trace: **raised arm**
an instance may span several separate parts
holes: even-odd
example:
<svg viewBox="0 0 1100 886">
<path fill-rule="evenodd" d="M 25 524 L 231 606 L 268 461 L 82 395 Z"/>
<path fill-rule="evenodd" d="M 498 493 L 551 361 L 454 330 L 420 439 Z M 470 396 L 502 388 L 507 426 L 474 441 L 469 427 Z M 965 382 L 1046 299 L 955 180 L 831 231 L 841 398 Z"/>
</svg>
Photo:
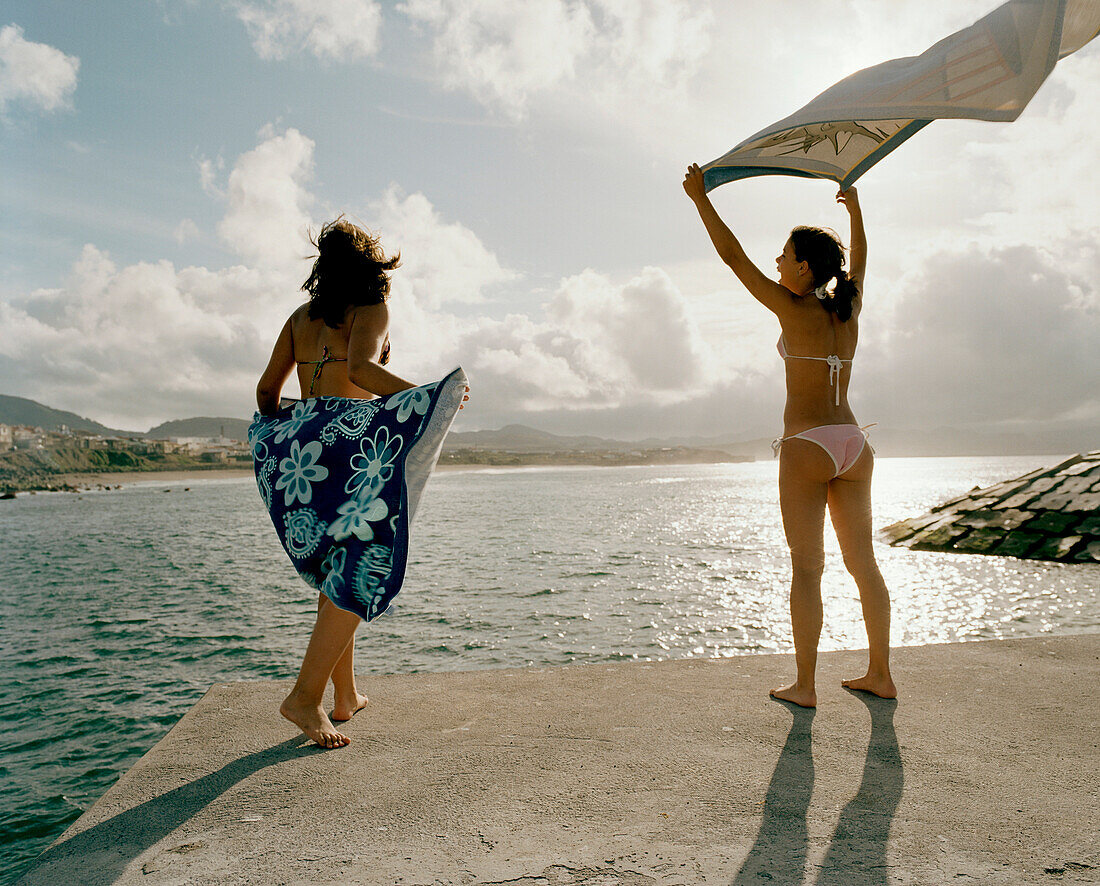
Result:
<svg viewBox="0 0 1100 886">
<path fill-rule="evenodd" d="M 256 398 L 259 412 L 264 415 L 271 415 L 277 411 L 282 387 L 293 370 L 295 365 L 291 324 L 288 318 L 278 337 L 268 364 L 257 385 Z"/>
<path fill-rule="evenodd" d="M 867 245 L 862 216 L 856 188 L 852 187 L 845 191 L 838 191 L 836 198 L 837 202 L 843 204 L 849 213 L 850 221 L 850 239 L 848 276 L 856 285 L 862 297 L 865 270 Z"/>
<path fill-rule="evenodd" d="M 414 387 L 415 385 L 388 371 L 379 362 L 386 339 L 388 326 L 388 306 L 384 303 L 355 308 L 348 343 L 348 377 L 351 382 L 361 388 L 379 396 L 384 396 Z"/>
<path fill-rule="evenodd" d="M 683 183 L 684 190 L 695 205 L 711 240 L 720 257 L 733 271 L 740 281 L 757 300 L 770 310 L 778 314 L 791 303 L 792 294 L 785 287 L 767 277 L 747 256 L 738 240 L 721 219 L 706 193 L 702 172 L 696 163 L 689 167 Z"/>
</svg>

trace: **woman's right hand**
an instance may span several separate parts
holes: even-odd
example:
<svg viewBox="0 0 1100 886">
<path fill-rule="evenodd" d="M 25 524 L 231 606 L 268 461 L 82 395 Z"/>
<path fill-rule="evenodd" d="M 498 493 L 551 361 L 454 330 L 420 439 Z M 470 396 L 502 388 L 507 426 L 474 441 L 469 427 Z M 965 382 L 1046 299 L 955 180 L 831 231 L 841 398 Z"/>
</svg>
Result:
<svg viewBox="0 0 1100 886">
<path fill-rule="evenodd" d="M 859 206 L 857 189 L 853 186 L 845 190 L 838 190 L 836 197 L 836 202 L 843 204 L 850 213 L 859 211 Z"/>
<path fill-rule="evenodd" d="M 689 166 L 683 182 L 684 189 L 688 196 L 696 203 L 706 198 L 706 190 L 704 182 L 704 175 L 697 163 L 694 163 Z"/>
</svg>

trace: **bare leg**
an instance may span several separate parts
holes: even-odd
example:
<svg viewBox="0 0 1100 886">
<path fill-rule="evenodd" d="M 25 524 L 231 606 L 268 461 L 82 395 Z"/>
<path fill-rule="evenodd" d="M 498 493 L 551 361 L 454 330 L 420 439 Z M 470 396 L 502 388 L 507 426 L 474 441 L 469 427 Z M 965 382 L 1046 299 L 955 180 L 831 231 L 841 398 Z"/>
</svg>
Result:
<svg viewBox="0 0 1100 886">
<path fill-rule="evenodd" d="M 870 494 L 874 455 L 866 449 L 854 467 L 829 485 L 828 503 L 830 514 L 847 569 L 857 584 L 868 639 L 869 659 L 866 675 L 857 679 L 841 681 L 846 688 L 866 691 L 884 698 L 896 698 L 897 692 L 889 667 L 890 625 L 890 604 L 889 593 L 875 559 L 872 542 L 871 498 Z"/>
<path fill-rule="evenodd" d="M 331 717 L 333 722 L 346 722 L 368 703 L 367 697 L 359 693 L 355 684 L 354 669 L 354 634 L 345 651 L 337 662 L 332 673 L 332 681 L 334 688 L 334 705 Z M 318 614 L 323 606 L 328 601 L 324 594 L 319 594 L 318 605 Z"/>
<path fill-rule="evenodd" d="M 817 702 L 815 680 L 817 650 L 822 624 L 821 578 L 824 563 L 823 532 L 828 480 L 834 469 L 831 459 L 820 447 L 809 441 L 795 439 L 784 442 L 780 457 L 780 501 L 785 533 L 791 556 L 792 572 L 790 607 L 796 664 L 796 679 L 793 684 L 772 691 L 771 696 L 806 707 L 815 707 Z"/>
<path fill-rule="evenodd" d="M 320 605 L 315 627 L 306 651 L 296 684 L 280 707 L 280 713 L 300 728 L 311 739 L 324 748 L 342 747 L 350 742 L 349 738 L 336 730 L 322 708 L 323 693 L 336 665 L 353 639 L 354 632 L 360 620 L 358 616 L 343 610 L 326 600 Z"/>
</svg>

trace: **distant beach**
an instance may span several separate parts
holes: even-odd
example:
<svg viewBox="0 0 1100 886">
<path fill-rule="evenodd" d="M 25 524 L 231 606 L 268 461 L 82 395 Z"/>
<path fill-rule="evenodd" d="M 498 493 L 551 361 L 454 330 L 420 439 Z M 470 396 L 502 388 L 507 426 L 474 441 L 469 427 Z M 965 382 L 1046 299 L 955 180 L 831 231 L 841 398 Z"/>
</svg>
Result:
<svg viewBox="0 0 1100 886">
<path fill-rule="evenodd" d="M 611 467 L 654 465 L 719 464 L 753 461 L 751 457 L 731 454 L 725 451 L 684 447 L 665 447 L 624 451 L 600 450 L 566 450 L 555 452 L 522 452 L 487 450 L 457 450 L 443 453 L 437 467 L 440 471 L 548 467 L 577 467 L 588 466 Z M 213 477 L 235 477 L 252 476 L 252 469 L 238 459 L 230 463 L 199 461 L 165 470 L 120 468 L 112 471 L 78 471 L 56 472 L 44 469 L 6 473 L 0 460 L 0 493 L 46 492 L 51 491 L 76 492 L 97 488 L 138 483 L 181 482 Z"/>
</svg>

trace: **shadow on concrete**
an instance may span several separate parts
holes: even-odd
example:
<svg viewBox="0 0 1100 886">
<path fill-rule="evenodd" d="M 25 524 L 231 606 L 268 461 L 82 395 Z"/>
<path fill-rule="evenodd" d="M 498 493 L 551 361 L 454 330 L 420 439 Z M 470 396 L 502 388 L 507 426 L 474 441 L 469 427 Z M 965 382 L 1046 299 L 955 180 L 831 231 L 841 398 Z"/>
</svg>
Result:
<svg viewBox="0 0 1100 886">
<path fill-rule="evenodd" d="M 79 883 L 83 886 L 104 886 L 115 882 L 134 859 L 171 833 L 236 784 L 268 766 L 326 751 L 301 735 L 275 746 L 246 755 L 227 764 L 220 769 L 124 811 L 68 839 L 51 846 L 39 856 L 18 885 Z"/>
<path fill-rule="evenodd" d="M 897 702 L 860 692 L 850 692 L 867 706 L 871 717 L 871 732 L 860 786 L 856 794 L 843 808 L 816 882 L 817 886 L 885 886 L 888 882 L 887 849 L 891 826 L 902 795 L 904 780 L 900 751 L 893 723 Z"/>
<path fill-rule="evenodd" d="M 811 727 L 816 711 L 775 700 L 792 712 L 793 719 L 786 741 L 769 784 L 764 802 L 763 817 L 757 837 L 734 881 L 732 886 L 758 886 L 764 882 L 778 886 L 795 886 L 802 883 L 808 848 L 807 817 L 814 781 Z"/>
<path fill-rule="evenodd" d="M 816 886 L 884 886 L 888 883 L 887 850 L 890 830 L 902 793 L 904 781 L 900 752 L 893 723 L 897 703 L 860 692 L 850 692 L 867 706 L 871 717 L 871 731 L 861 783 L 855 796 L 843 808 L 815 882 Z M 811 727 L 815 711 L 785 704 L 794 718 L 767 791 L 760 830 L 732 886 L 756 886 L 766 883 L 776 886 L 800 886 L 803 882 L 808 849 L 807 817 L 814 783 Z"/>
</svg>

